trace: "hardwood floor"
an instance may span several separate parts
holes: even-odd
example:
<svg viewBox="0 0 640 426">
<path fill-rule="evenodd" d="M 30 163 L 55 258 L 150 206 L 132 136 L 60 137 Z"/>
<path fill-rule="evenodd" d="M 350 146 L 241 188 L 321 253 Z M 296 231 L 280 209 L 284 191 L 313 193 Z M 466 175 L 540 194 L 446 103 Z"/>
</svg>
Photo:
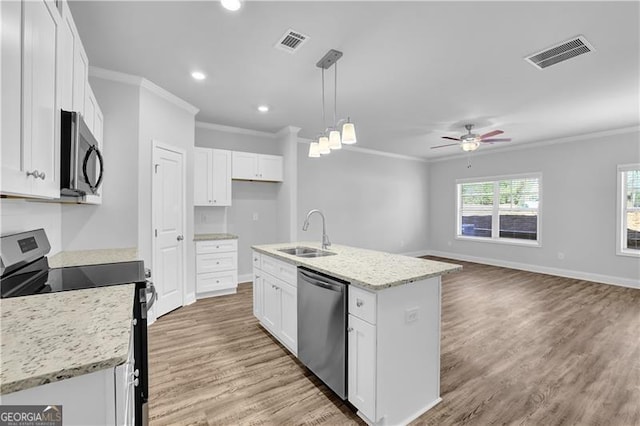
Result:
<svg viewBox="0 0 640 426">
<path fill-rule="evenodd" d="M 456 425 L 519 424 L 542 425 L 640 425 L 640 290 L 630 289 L 464 262 L 453 262 L 465 265 L 463 272 L 446 276 L 443 280 L 441 361 L 441 403 L 415 421 L 414 425 Z M 150 416 L 152 425 L 363 424 L 350 407 L 343 403 L 266 332 L 258 324 L 252 313 L 251 285 L 242 284 L 237 295 L 202 300 L 160 318 L 149 330 L 150 370 Z"/>
</svg>

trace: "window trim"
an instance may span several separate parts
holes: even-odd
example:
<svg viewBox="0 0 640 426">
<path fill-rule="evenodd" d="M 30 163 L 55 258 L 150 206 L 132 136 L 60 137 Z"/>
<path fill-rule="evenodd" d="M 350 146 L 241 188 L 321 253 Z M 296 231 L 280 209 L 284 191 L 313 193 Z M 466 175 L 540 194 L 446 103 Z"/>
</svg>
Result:
<svg viewBox="0 0 640 426">
<path fill-rule="evenodd" d="M 527 173 L 503 175 L 484 177 L 463 178 L 455 180 L 455 195 L 456 193 L 455 208 L 456 218 L 455 220 L 454 239 L 464 241 L 482 242 L 540 248 L 542 245 L 542 228 L 541 213 L 543 202 L 543 187 L 542 172 Z M 524 179 L 527 178 L 538 178 L 538 197 L 537 220 L 537 240 L 523 240 L 511 238 L 499 238 L 499 212 L 500 208 L 499 203 L 495 203 L 496 198 L 499 198 L 499 185 L 494 185 L 494 202 L 492 210 L 492 229 L 498 229 L 497 237 L 484 237 L 466 236 L 461 234 L 461 222 L 462 218 L 461 213 L 461 189 L 460 185 L 466 183 L 498 182 L 503 180 L 518 179 Z"/>
<path fill-rule="evenodd" d="M 626 234 L 626 225 L 625 184 L 622 178 L 624 172 L 635 170 L 640 170 L 640 163 L 633 163 L 629 164 L 617 165 L 617 171 L 616 214 L 616 254 L 620 256 L 635 257 L 640 257 L 640 250 L 631 249 L 625 248 Z"/>
</svg>

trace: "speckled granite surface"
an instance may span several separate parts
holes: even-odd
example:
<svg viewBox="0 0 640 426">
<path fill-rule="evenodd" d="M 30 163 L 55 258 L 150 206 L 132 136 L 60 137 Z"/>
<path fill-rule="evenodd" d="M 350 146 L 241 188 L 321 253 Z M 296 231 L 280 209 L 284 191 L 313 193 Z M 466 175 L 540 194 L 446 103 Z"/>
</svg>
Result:
<svg viewBox="0 0 640 426">
<path fill-rule="evenodd" d="M 463 266 L 453 264 L 351 247 L 339 245 L 333 245 L 326 250 L 337 254 L 336 255 L 316 258 L 303 258 L 281 252 L 277 249 L 299 246 L 319 248 L 320 243 L 300 242 L 252 246 L 256 251 L 273 256 L 281 260 L 300 266 L 305 266 L 317 271 L 348 281 L 353 284 L 376 290 L 404 284 L 461 270 Z"/>
<path fill-rule="evenodd" d="M 0 394 L 5 394 L 113 367 L 126 362 L 129 346 L 135 285 L 131 284 L 4 299 L 0 300 L 1 319 L 0 328 L 1 335 L 0 354 Z"/>
<path fill-rule="evenodd" d="M 196 241 L 219 240 L 239 239 L 238 238 L 238 236 L 232 234 L 224 233 L 210 233 L 206 234 L 195 234 L 193 240 Z"/>
<path fill-rule="evenodd" d="M 67 251 L 61 252 L 48 258 L 49 266 L 52 268 L 75 266 L 120 262 L 139 260 L 137 248 L 120 248 L 116 249 L 101 249 L 93 250 Z"/>
</svg>

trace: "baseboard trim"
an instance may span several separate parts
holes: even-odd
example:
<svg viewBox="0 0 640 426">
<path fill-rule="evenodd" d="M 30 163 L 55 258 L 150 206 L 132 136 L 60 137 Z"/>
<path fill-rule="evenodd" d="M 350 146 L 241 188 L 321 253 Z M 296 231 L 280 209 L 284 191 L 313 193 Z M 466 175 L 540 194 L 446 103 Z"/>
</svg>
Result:
<svg viewBox="0 0 640 426">
<path fill-rule="evenodd" d="M 237 287 L 232 287 L 232 288 L 217 290 L 201 293 L 196 294 L 197 299 L 202 299 L 212 297 L 222 296 L 226 295 L 235 294 L 237 293 Z"/>
<path fill-rule="evenodd" d="M 483 264 L 545 274 L 605 284 L 637 289 L 640 289 L 640 281 L 622 277 L 598 274 L 579 271 L 528 264 L 474 256 L 434 250 L 430 250 L 428 254 L 430 255 Z"/>
<path fill-rule="evenodd" d="M 415 257 L 419 257 L 426 256 L 431 254 L 431 251 L 427 249 L 422 249 L 424 250 L 421 250 L 409 252 L 399 253 L 404 256 Z"/>
<path fill-rule="evenodd" d="M 196 302 L 196 297 L 195 293 L 190 293 L 185 296 L 185 300 L 183 306 L 187 306 Z"/>
<path fill-rule="evenodd" d="M 247 274 L 238 275 L 238 284 L 249 282 L 252 282 L 253 278 L 253 274 L 249 273 Z"/>
</svg>

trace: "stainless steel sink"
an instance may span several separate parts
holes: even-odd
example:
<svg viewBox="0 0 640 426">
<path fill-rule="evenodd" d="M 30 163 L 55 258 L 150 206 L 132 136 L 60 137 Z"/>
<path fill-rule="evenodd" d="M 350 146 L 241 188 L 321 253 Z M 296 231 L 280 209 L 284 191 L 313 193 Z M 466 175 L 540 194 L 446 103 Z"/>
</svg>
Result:
<svg viewBox="0 0 640 426">
<path fill-rule="evenodd" d="M 291 255 L 299 257 L 308 258 L 321 257 L 335 255 L 336 253 L 331 252 L 313 248 L 299 246 L 297 247 L 282 249 L 278 249 L 278 251 Z"/>
</svg>

